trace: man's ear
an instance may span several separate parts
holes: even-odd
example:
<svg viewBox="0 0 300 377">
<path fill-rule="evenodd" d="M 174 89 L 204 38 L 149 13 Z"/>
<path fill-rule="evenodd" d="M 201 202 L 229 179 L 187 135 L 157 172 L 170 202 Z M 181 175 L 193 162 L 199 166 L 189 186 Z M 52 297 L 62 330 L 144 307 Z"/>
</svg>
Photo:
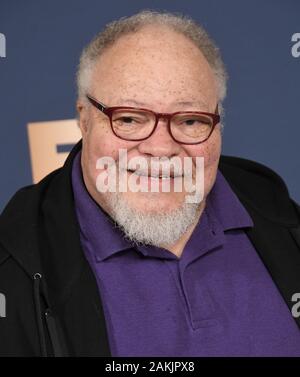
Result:
<svg viewBox="0 0 300 377">
<path fill-rule="evenodd" d="M 77 111 L 78 117 L 77 115 L 78 120 L 78 124 L 81 131 L 82 137 L 87 133 L 89 124 L 89 108 L 87 104 L 80 100 L 78 100 L 76 104 Z"/>
</svg>

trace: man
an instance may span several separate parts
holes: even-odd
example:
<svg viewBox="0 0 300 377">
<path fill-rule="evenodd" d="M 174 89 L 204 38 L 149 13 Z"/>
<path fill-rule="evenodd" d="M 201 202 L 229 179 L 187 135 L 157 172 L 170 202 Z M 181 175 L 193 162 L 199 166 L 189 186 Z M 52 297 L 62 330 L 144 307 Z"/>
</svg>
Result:
<svg viewBox="0 0 300 377">
<path fill-rule="evenodd" d="M 43 356 L 274 356 L 300 356 L 300 320 L 295 309 L 297 294 L 300 290 L 300 207 L 290 199 L 285 184 L 277 174 L 262 165 L 243 159 L 221 156 L 222 127 L 219 121 L 226 90 L 226 73 L 218 49 L 202 28 L 190 19 L 170 14 L 146 11 L 110 24 L 87 47 L 82 54 L 78 74 L 78 119 L 83 139 L 72 151 L 64 166 L 46 177 L 40 183 L 18 191 L 2 214 L 0 225 L 0 288 L 6 299 L 6 317 L 1 319 L 1 339 L 0 350 L 2 355 Z M 191 177 L 194 184 L 175 191 L 175 182 Z M 110 178 L 119 183 L 118 189 L 105 191 L 104 187 Z M 190 202 L 185 199 L 202 184 L 198 199 Z M 150 169 L 149 163 L 158 158 L 162 164 L 158 169 Z M 192 163 L 190 170 L 180 169 L 180 164 L 186 159 Z M 163 166 L 172 159 L 176 161 L 167 174 Z M 120 151 L 125 151 L 128 164 L 123 165 Z M 148 163 L 144 166 L 130 163 L 135 159 Z M 163 183 L 169 183 L 169 190 L 163 190 Z M 154 183 L 159 190 L 148 190 Z M 133 183 L 143 190 L 133 190 Z"/>
</svg>

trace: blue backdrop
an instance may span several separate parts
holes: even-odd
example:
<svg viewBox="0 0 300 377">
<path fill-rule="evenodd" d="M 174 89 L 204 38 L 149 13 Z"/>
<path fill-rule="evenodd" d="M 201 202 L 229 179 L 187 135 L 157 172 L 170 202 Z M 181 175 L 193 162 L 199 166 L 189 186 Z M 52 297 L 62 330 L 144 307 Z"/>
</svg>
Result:
<svg viewBox="0 0 300 377">
<path fill-rule="evenodd" d="M 0 32 L 6 36 L 6 58 L 0 58 L 0 104 L 1 114 L 0 163 L 1 177 L 0 210 L 17 189 L 32 182 L 26 123 L 31 122 L 74 118 L 76 93 L 75 84 L 75 72 L 81 49 L 107 22 L 145 8 L 183 12 L 189 14 L 204 25 L 220 47 L 230 76 L 228 95 L 225 104 L 226 113 L 223 154 L 235 155 L 259 161 L 274 169 L 284 178 L 293 197 L 300 203 L 300 165 L 299 150 L 300 128 L 299 116 L 300 90 L 300 58 L 292 55 L 292 35 L 300 32 L 300 0 L 197 0 L 165 1 L 129 0 L 125 1 L 79 0 L 18 0 L 0 0 Z"/>
</svg>

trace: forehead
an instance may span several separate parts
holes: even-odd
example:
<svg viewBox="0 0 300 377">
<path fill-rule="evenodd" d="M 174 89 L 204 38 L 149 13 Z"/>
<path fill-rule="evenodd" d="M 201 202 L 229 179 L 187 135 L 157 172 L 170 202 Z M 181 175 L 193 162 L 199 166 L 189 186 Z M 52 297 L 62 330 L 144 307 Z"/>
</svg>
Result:
<svg viewBox="0 0 300 377">
<path fill-rule="evenodd" d="M 146 103 L 149 98 L 166 101 L 170 98 L 180 101 L 203 100 L 216 96 L 215 78 L 211 68 L 199 48 L 191 41 L 184 36 L 168 28 L 160 26 L 149 26 L 136 33 L 127 35 L 120 38 L 102 54 L 97 63 L 93 72 L 92 84 L 94 93 L 109 100 L 119 96 L 123 97 L 138 98 Z"/>
</svg>

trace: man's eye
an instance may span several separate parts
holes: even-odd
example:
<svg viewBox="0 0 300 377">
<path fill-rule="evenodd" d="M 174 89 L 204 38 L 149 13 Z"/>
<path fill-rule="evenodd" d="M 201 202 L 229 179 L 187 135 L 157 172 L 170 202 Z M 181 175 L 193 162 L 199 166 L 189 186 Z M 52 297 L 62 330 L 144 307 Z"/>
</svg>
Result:
<svg viewBox="0 0 300 377">
<path fill-rule="evenodd" d="M 124 123 L 133 123 L 134 121 L 134 119 L 130 117 L 124 117 L 120 118 L 120 121 Z"/>
<path fill-rule="evenodd" d="M 137 123 L 137 120 L 132 117 L 126 116 L 122 116 L 124 117 L 120 117 L 116 119 L 114 119 L 114 123 L 115 122 L 119 124 L 124 124 L 129 125 Z"/>
<path fill-rule="evenodd" d="M 204 119 L 191 118 L 189 119 L 185 119 L 182 121 L 182 125 L 185 126 L 196 126 L 205 124 L 203 120 Z"/>
<path fill-rule="evenodd" d="M 196 124 L 199 123 L 197 120 L 193 119 L 188 119 L 184 121 L 184 124 L 187 125 L 191 126 Z"/>
<path fill-rule="evenodd" d="M 209 119 L 201 118 L 189 118 L 182 121 L 182 123 L 183 126 L 205 126 L 210 125 L 210 123 Z"/>
<path fill-rule="evenodd" d="M 138 126 L 146 124 L 149 120 L 148 118 L 144 116 L 134 115 L 135 116 L 127 115 L 121 115 L 114 119 L 113 118 L 113 122 L 119 126 L 124 125 Z"/>
</svg>

